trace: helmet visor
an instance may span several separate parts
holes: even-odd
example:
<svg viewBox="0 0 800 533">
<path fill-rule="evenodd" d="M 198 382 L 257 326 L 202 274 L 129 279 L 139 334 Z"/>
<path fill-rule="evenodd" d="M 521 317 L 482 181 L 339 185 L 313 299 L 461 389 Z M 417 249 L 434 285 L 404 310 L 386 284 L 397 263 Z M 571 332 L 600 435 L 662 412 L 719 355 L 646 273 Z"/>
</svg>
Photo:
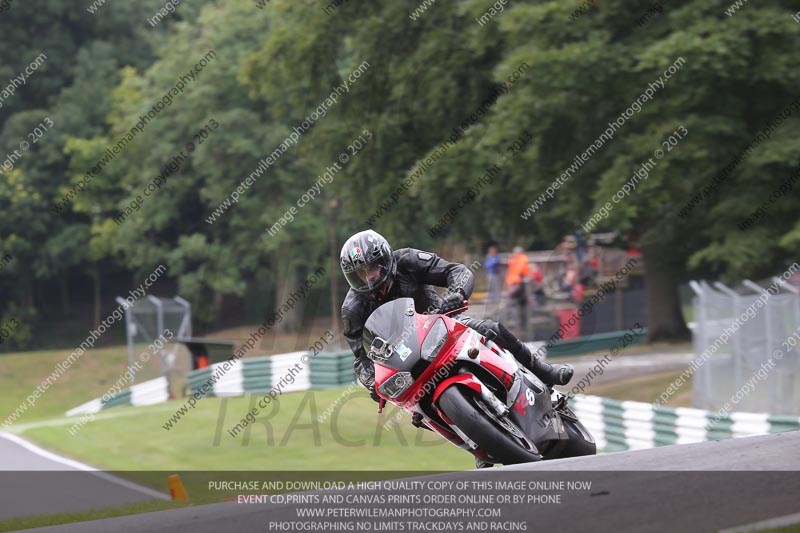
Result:
<svg viewBox="0 0 800 533">
<path fill-rule="evenodd" d="M 354 270 L 344 274 L 350 286 L 355 290 L 359 292 L 373 292 L 385 284 L 391 273 L 391 265 L 392 257 L 389 255 L 385 255 L 372 262 L 361 265 Z"/>
</svg>

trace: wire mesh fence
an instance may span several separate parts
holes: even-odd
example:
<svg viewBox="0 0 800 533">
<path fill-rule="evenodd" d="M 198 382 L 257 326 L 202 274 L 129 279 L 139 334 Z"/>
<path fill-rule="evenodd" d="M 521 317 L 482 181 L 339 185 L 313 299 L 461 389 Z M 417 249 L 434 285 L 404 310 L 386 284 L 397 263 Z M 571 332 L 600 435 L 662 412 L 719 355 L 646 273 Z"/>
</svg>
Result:
<svg viewBox="0 0 800 533">
<path fill-rule="evenodd" d="M 695 355 L 693 389 L 694 407 L 723 412 L 765 412 L 775 414 L 800 415 L 800 292 L 793 280 L 798 280 L 791 269 L 783 275 L 758 283 L 746 280 L 734 289 L 721 283 L 692 282 L 691 287 L 695 294 L 693 303 L 695 320 L 693 343 Z"/>
</svg>

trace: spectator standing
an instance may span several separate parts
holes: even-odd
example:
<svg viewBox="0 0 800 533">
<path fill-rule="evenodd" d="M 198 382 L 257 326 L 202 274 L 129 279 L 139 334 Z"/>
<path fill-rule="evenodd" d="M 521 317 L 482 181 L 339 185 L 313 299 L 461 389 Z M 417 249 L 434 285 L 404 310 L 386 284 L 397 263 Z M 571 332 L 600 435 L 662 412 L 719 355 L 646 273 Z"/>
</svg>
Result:
<svg viewBox="0 0 800 533">
<path fill-rule="evenodd" d="M 488 293 L 487 298 L 488 303 L 495 306 L 499 303 L 502 293 L 502 282 L 500 276 L 500 258 L 497 247 L 493 245 L 487 249 L 487 256 L 484 262 L 484 266 L 486 271 L 487 281 L 487 289 Z"/>
<path fill-rule="evenodd" d="M 531 291 L 531 301 L 534 306 L 534 311 L 543 305 L 545 299 L 543 274 L 536 263 L 530 263 L 529 268 Z"/>
<path fill-rule="evenodd" d="M 518 325 L 518 330 L 524 340 L 528 335 L 527 304 L 526 283 L 530 275 L 529 261 L 521 246 L 516 246 L 513 251 L 513 255 L 509 261 L 505 283 L 506 287 L 506 293 L 511 301 L 512 305 L 516 310 Z"/>
</svg>

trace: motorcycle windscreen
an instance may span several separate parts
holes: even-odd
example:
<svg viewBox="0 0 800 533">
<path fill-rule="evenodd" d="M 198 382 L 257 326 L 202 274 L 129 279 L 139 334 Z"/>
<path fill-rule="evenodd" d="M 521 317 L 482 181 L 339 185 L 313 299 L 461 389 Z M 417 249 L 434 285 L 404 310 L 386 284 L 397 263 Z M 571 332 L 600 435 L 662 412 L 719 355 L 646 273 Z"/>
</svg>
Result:
<svg viewBox="0 0 800 533">
<path fill-rule="evenodd" d="M 369 358 L 381 365 L 400 371 L 409 371 L 416 376 L 421 370 L 418 366 L 422 363 L 415 315 L 414 302 L 413 298 L 401 298 L 382 305 L 370 315 L 365 325 L 362 337 L 364 348 Z"/>
</svg>

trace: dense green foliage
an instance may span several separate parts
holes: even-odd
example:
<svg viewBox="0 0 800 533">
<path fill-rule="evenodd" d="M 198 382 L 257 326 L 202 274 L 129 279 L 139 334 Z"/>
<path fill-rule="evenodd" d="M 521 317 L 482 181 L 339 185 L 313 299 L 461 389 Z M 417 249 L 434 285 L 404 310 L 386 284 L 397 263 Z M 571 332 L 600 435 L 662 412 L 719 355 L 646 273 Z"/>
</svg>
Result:
<svg viewBox="0 0 800 533">
<path fill-rule="evenodd" d="M 409 175 L 415 181 L 373 225 L 397 245 L 436 249 L 447 241 L 464 242 L 476 254 L 486 242 L 553 245 L 591 218 L 674 131 L 689 131 L 594 229 L 639 234 L 648 269 L 649 311 L 655 337 L 678 338 L 686 333 L 677 314 L 676 284 L 694 275 L 732 280 L 776 274 L 793 254 L 800 239 L 795 189 L 772 204 L 766 217 L 745 232 L 736 227 L 794 172 L 800 161 L 798 110 L 742 161 L 707 199 L 682 218 L 677 213 L 799 95 L 796 60 L 800 31 L 788 1 L 747 2 L 731 17 L 727 0 L 670 1 L 643 24 L 635 23 L 654 2 L 603 0 L 571 20 L 575 2 L 513 0 L 483 25 L 475 21 L 493 6 L 488 0 L 439 0 L 412 21 L 417 2 L 345 2 L 334 9 L 320 0 L 273 0 L 261 8 L 246 0 L 187 2 L 153 28 L 146 21 L 157 8 L 142 0 L 105 3 L 93 14 L 77 3 L 14 2 L 0 17 L 0 91 L 43 52 L 48 60 L 0 107 L 0 163 L 47 117 L 55 124 L 0 179 L 0 257 L 9 253 L 14 259 L 0 271 L 0 317 L 18 317 L 30 327 L 46 315 L 69 314 L 70 293 L 86 292 L 107 307 L 111 296 L 103 292 L 109 273 L 121 274 L 134 283 L 163 262 L 177 292 L 194 303 L 198 318 L 210 324 L 220 317 L 224 295 L 241 297 L 259 311 L 270 309 L 310 271 L 323 264 L 336 275 L 330 255 L 377 210 Z M 678 57 L 686 62 L 531 218 L 520 216 Z M 201 72 L 59 212 L 52 209 L 133 126 L 210 50 L 215 54 Z M 503 164 L 500 172 L 435 240 L 427 231 L 525 131 L 533 139 Z M 210 224 L 209 216 L 327 99 L 325 112 Z M 352 157 L 274 237 L 267 232 L 344 154 Z M 454 144 L 446 141 L 523 64 L 518 78 Z M 137 196 L 190 144 L 194 147 L 160 188 L 133 208 Z M 333 103 L 329 95 L 366 61 L 368 66 Z M 347 147 L 366 130 L 372 137 L 355 155 Z M 194 135 L 213 122 L 218 125 L 200 145 Z M 435 154 L 435 163 L 414 178 L 418 163 Z"/>
</svg>

